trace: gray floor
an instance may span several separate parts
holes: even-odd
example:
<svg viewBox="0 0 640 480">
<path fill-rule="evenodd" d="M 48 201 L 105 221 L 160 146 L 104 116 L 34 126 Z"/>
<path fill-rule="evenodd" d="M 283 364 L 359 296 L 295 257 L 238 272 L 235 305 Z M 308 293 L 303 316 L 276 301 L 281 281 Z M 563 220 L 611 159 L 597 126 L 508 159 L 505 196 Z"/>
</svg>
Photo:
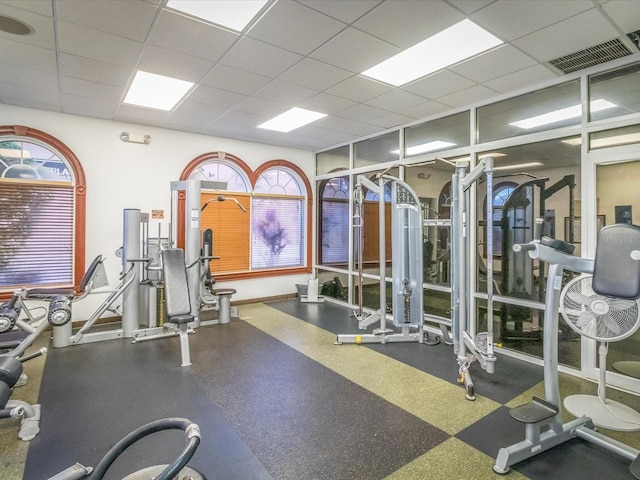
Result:
<svg viewBox="0 0 640 480">
<path fill-rule="evenodd" d="M 499 448 L 523 439 L 524 427 L 509 416 L 507 405 L 541 387 L 541 368 L 507 357 L 499 357 L 500 368 L 494 376 L 474 369 L 473 374 L 481 399 L 468 403 L 456 381 L 457 367 L 448 345 L 395 344 L 368 346 L 335 346 L 325 340 L 337 333 L 355 333 L 355 322 L 349 310 L 332 304 L 308 305 L 289 300 L 248 308 L 254 318 L 232 320 L 229 325 L 202 327 L 190 338 L 193 366 L 180 368 L 177 338 L 134 344 L 119 340 L 52 350 L 46 360 L 38 399 L 43 406 L 41 433 L 30 443 L 23 479 L 45 479 L 76 461 L 94 466 L 110 446 L 131 430 L 149 421 L 166 417 L 186 417 L 199 424 L 203 434 L 202 444 L 189 464 L 204 473 L 211 480 L 294 479 L 361 480 L 430 478 L 463 479 L 496 478 L 490 468 Z M 577 439 L 514 467 L 508 478 L 553 479 L 630 479 L 627 462 L 604 450 Z M 110 478 L 117 478 L 149 464 L 166 463 L 185 444 L 181 433 L 173 431 L 153 435 L 130 449 L 114 464 Z M 400 400 L 413 383 L 431 378 L 444 393 L 413 408 Z M 460 428 L 460 410 L 475 412 L 487 408 L 487 415 L 469 416 Z M 393 374 L 376 379 L 371 370 L 407 372 L 409 379 Z M 357 364 L 360 357 L 375 358 L 376 364 Z M 437 413 L 433 418 L 419 414 L 420 409 Z M 640 444 L 639 433 L 624 435 Z M 300 339 L 300 328 L 312 334 Z M 592 384 L 576 387 L 590 389 Z"/>
</svg>

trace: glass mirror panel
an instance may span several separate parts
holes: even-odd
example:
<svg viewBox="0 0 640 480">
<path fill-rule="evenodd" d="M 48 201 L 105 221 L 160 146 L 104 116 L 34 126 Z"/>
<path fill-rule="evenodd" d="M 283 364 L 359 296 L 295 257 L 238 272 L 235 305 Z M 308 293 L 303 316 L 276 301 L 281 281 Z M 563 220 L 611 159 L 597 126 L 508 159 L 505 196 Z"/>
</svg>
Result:
<svg viewBox="0 0 640 480">
<path fill-rule="evenodd" d="M 592 133 L 589 136 L 589 149 L 594 150 L 625 145 L 640 143 L 640 125 L 634 125 L 630 126 Z"/>
<path fill-rule="evenodd" d="M 450 116 L 405 129 L 405 158 L 442 150 L 462 147 L 470 145 L 470 112 L 468 111 L 462 113 Z"/>
<path fill-rule="evenodd" d="M 383 135 L 359 142 L 354 144 L 355 167 L 364 167 L 381 163 L 397 160 L 399 159 L 399 131 L 394 131 Z"/>
<path fill-rule="evenodd" d="M 615 117 L 631 113 L 640 112 L 640 62 L 614 70 L 591 76 L 589 80 L 589 91 L 591 108 L 589 117 L 591 121 Z M 603 106 L 612 105 L 608 108 L 593 108 L 598 105 Z"/>
<path fill-rule="evenodd" d="M 547 88 L 479 108 L 477 111 L 478 139 L 480 143 L 507 138 L 573 125 L 581 124 L 581 104 L 579 79 L 564 84 Z M 606 104 L 601 104 L 599 108 L 608 108 Z"/>
<path fill-rule="evenodd" d="M 349 146 L 345 145 L 328 151 L 316 154 L 316 174 L 321 175 L 343 169 L 349 169 Z"/>
</svg>

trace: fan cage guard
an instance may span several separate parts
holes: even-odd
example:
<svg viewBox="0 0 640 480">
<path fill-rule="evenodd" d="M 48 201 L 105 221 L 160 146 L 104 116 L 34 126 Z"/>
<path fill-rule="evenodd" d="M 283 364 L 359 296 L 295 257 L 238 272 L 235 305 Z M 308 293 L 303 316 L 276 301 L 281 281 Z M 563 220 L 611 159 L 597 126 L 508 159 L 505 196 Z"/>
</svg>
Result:
<svg viewBox="0 0 640 480">
<path fill-rule="evenodd" d="M 579 334 L 596 341 L 607 342 L 623 340 L 637 331 L 640 326 L 640 300 L 624 299 L 597 294 L 592 287 L 592 275 L 582 275 L 569 281 L 562 291 L 560 298 L 560 312 L 568 325 Z"/>
</svg>

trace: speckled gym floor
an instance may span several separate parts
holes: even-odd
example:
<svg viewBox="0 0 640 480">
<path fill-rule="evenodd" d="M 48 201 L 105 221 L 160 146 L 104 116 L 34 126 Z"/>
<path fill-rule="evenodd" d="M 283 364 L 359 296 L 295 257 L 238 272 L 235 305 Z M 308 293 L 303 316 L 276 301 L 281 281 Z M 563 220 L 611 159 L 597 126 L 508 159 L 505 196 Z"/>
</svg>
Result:
<svg viewBox="0 0 640 480">
<path fill-rule="evenodd" d="M 515 466 L 505 478 L 491 471 L 498 449 L 524 439 L 524 427 L 509 416 L 509 408 L 529 401 L 532 395 L 544 396 L 542 368 L 500 354 L 493 376 L 474 367 L 477 401 L 465 401 L 463 388 L 457 384 L 457 366 L 450 346 L 409 344 L 366 345 L 334 345 L 336 333 L 358 332 L 349 309 L 330 304 L 302 304 L 293 299 L 269 303 L 239 306 L 240 317 L 227 325 L 201 327 L 190 339 L 193 366 L 180 368 L 178 338 L 134 344 L 122 339 L 55 350 L 25 365 L 31 384 L 16 390 L 13 398 L 42 403 L 41 433 L 28 444 L 17 439 L 18 424 L 13 420 L 0 421 L 0 479 L 44 480 L 76 462 L 94 466 L 114 443 L 140 425 L 162 417 L 187 417 L 200 425 L 203 441 L 189 465 L 204 473 L 209 480 L 310 479 L 342 480 L 483 479 L 630 479 L 627 461 L 578 438 Z M 130 448 L 111 469 L 109 478 L 119 478 L 145 466 L 168 462 L 185 445 L 182 433 L 175 431 L 154 434 Z M 561 374 L 561 395 L 580 392 L 595 393 L 595 384 Z M 640 410 L 640 398 L 609 389 L 607 396 Z M 603 432 L 640 449 L 640 433 Z"/>
</svg>

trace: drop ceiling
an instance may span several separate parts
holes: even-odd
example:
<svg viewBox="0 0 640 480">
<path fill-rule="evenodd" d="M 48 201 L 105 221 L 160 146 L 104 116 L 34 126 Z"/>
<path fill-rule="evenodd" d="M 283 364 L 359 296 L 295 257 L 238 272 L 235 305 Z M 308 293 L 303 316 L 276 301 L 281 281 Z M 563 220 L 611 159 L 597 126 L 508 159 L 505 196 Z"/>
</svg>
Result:
<svg viewBox="0 0 640 480">
<path fill-rule="evenodd" d="M 7 104 L 315 151 L 470 105 L 561 77 L 548 61 L 617 38 L 635 53 L 638 49 L 625 35 L 640 28 L 640 1 L 634 0 L 385 0 L 270 0 L 262 14 L 241 33 L 235 33 L 166 9 L 164 0 L 0 0 L 0 14 L 25 22 L 35 30 L 30 36 L 0 32 L 0 102 Z M 506 42 L 491 51 L 398 88 L 363 77 L 358 73 L 467 17 Z M 193 82 L 197 85 L 173 111 L 167 112 L 122 104 L 137 69 Z M 329 116 L 287 134 L 255 127 L 294 106 L 323 112 Z"/>
</svg>

